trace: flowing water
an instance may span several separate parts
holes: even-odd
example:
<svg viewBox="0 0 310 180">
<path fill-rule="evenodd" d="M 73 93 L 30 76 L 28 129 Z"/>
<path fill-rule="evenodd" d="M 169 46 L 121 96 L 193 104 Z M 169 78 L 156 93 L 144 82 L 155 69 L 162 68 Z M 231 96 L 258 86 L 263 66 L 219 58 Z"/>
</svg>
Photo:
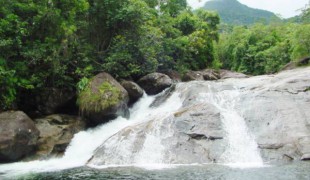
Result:
<svg viewBox="0 0 310 180">
<path fill-rule="evenodd" d="M 158 117 L 164 117 L 168 114 L 174 111 L 181 107 L 181 102 L 179 97 L 177 93 L 174 93 L 164 104 L 159 107 L 155 108 L 151 108 L 150 105 L 156 97 L 144 95 L 135 105 L 130 111 L 132 116 L 128 120 L 124 118 L 120 117 L 108 123 L 92 129 L 85 131 L 79 133 L 75 135 L 73 139 L 62 158 L 58 158 L 47 160 L 42 161 L 22 162 L 0 165 L 0 177 L 9 177 L 13 175 L 23 174 L 27 173 L 36 172 L 40 172 L 55 171 L 83 166 L 87 163 L 87 162 L 92 156 L 95 149 L 101 145 L 104 141 L 119 131 L 126 127 L 133 126 L 147 120 L 152 119 Z M 149 155 L 148 149 L 143 149 L 145 150 L 141 154 L 145 154 L 143 158 L 147 160 Z M 149 141 L 152 141 L 150 138 Z M 153 143 L 155 142 L 148 142 Z M 156 151 L 155 156 L 156 158 Z"/>
<path fill-rule="evenodd" d="M 210 84 L 208 88 L 208 93 L 200 93 L 202 101 L 208 101 L 219 109 L 221 113 L 221 118 L 224 129 L 226 133 L 226 138 L 228 142 L 228 147 L 222 156 L 220 162 L 233 166 L 242 166 L 240 167 L 252 166 L 256 167 L 263 166 L 263 161 L 260 155 L 257 144 L 253 135 L 249 131 L 246 124 L 244 118 L 237 112 L 236 105 L 240 99 L 240 90 L 235 88 L 228 90 L 216 91 L 212 89 L 212 84 Z"/>
<path fill-rule="evenodd" d="M 239 114 L 236 105 L 240 99 L 239 98 L 240 91 L 238 89 L 222 90 L 212 88 L 215 83 L 209 83 L 205 92 L 201 92 L 198 96 L 202 102 L 209 102 L 220 111 L 223 128 L 226 132 L 225 139 L 228 145 L 219 162 L 221 164 L 177 165 L 162 164 L 165 160 L 163 154 L 165 148 L 161 142 L 161 137 L 169 135 L 169 132 L 162 133 L 156 127 L 163 126 L 161 119 L 168 117 L 181 108 L 183 102 L 180 95 L 185 89 L 177 89 L 165 103 L 155 108 L 149 107 L 156 97 L 144 95 L 142 99 L 130 110 L 131 116 L 128 120 L 121 117 L 101 126 L 81 132 L 75 135 L 73 139 L 62 158 L 58 158 L 42 161 L 23 162 L 0 165 L 0 179 L 263 179 L 310 179 L 309 173 L 305 170 L 310 168 L 309 163 L 269 166 L 263 166 L 263 161 L 257 148 L 257 144 L 249 131 L 241 114 Z M 110 137 L 125 128 L 130 127 L 134 127 L 142 123 L 150 120 L 154 121 L 153 126 L 155 126 L 154 130 L 146 135 L 143 146 L 139 151 L 135 152 L 131 149 L 132 143 L 122 144 L 114 141 Z M 108 164 L 99 169 L 94 166 L 86 166 L 87 161 L 92 157 L 94 152 L 104 142 L 110 143 L 110 146 L 123 146 L 117 151 L 112 148 L 111 152 L 106 152 L 120 163 Z M 117 154 L 121 154 L 128 159 L 118 159 Z M 239 167 L 246 167 L 249 169 L 243 169 Z M 294 171 L 287 171 L 287 169 L 293 169 Z M 134 133 L 131 138 L 134 140 Z"/>
<path fill-rule="evenodd" d="M 29 174 L 19 177 L 15 177 L 15 180 L 92 180 L 108 180 L 112 179 L 119 180 L 197 180 L 263 180 L 310 180 L 310 175 L 309 171 L 310 167 L 310 163 L 293 163 L 289 164 L 281 164 L 272 166 L 257 168 L 249 168 L 245 169 L 235 168 L 215 164 L 209 165 L 198 165 L 192 166 L 186 165 L 169 168 L 154 170 L 150 170 L 134 167 L 112 167 L 104 169 L 97 169 L 85 167 L 70 169 L 56 172 L 52 172 Z"/>
</svg>

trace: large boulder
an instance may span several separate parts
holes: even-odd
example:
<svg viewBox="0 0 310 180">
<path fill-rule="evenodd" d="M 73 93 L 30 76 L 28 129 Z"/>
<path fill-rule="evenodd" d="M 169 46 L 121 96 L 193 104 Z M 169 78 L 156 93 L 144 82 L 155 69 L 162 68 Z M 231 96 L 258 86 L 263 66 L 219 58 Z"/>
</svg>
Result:
<svg viewBox="0 0 310 180">
<path fill-rule="evenodd" d="M 182 80 L 182 81 L 186 82 L 191 81 L 203 81 L 204 79 L 203 75 L 205 75 L 200 71 L 189 71 L 183 75 Z"/>
<path fill-rule="evenodd" d="M 164 71 L 161 71 L 161 73 L 165 74 L 171 78 L 174 83 L 181 82 L 181 77 L 180 73 L 174 70 L 168 70 Z"/>
<path fill-rule="evenodd" d="M 250 76 L 244 75 L 246 74 L 231 71 L 227 70 L 220 70 L 219 73 L 220 73 L 220 77 L 221 79 L 236 78 L 247 78 Z"/>
<path fill-rule="evenodd" d="M 150 95 L 154 95 L 159 93 L 165 89 L 171 86 L 173 82 L 170 77 L 164 74 L 160 73 L 151 73 L 141 78 L 138 82 L 139 85 L 144 89 L 146 93 Z"/>
<path fill-rule="evenodd" d="M 203 72 L 203 76 L 204 80 L 210 80 L 208 81 L 217 80 L 221 78 L 221 77 L 219 73 L 219 71 L 212 69 L 206 69 L 201 72 Z"/>
<path fill-rule="evenodd" d="M 90 126 L 94 126 L 108 121 L 117 117 L 118 116 L 129 117 L 129 111 L 127 106 L 129 99 L 128 92 L 110 75 L 106 73 L 100 73 L 91 79 L 88 85 L 84 90 L 79 93 L 77 102 L 82 113 L 86 117 L 88 121 Z"/>
<path fill-rule="evenodd" d="M 206 70 L 196 71 L 189 71 L 185 74 L 183 75 L 182 80 L 186 82 L 191 81 L 201 81 L 206 80 L 208 81 L 217 80 L 221 78 L 219 72 L 217 70 L 211 69 L 204 69 Z"/>
<path fill-rule="evenodd" d="M 86 129 L 85 121 L 80 117 L 73 116 L 67 115 L 59 115 L 51 115 L 43 118 L 35 119 L 36 126 L 40 132 L 38 143 L 38 150 L 36 156 L 42 158 L 49 157 L 49 155 L 53 155 L 62 154 L 65 150 L 69 144 L 75 134 L 82 130 Z"/>
<path fill-rule="evenodd" d="M 36 148 L 39 135 L 39 132 L 34 123 L 26 114 L 20 111 L 12 111 L 0 113 L 0 163 L 3 162 L 17 161 L 24 157 L 33 153 Z"/>
<path fill-rule="evenodd" d="M 125 80 L 121 82 L 121 85 L 125 88 L 129 95 L 129 104 L 133 104 L 134 103 L 142 97 L 144 92 L 142 88 L 137 84 L 131 81 L 125 81 Z"/>
</svg>

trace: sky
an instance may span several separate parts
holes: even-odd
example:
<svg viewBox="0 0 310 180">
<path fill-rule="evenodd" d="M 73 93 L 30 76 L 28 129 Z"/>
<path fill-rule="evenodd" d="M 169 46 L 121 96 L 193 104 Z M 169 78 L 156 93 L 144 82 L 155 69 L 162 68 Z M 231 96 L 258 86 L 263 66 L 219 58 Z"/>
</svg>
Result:
<svg viewBox="0 0 310 180">
<path fill-rule="evenodd" d="M 270 11 L 276 13 L 274 14 L 279 14 L 284 18 L 288 18 L 300 14 L 301 11 L 299 9 L 303 8 L 310 1 L 308 0 L 237 0 L 241 3 L 253 8 L 262 9 Z M 206 1 L 209 1 L 207 0 L 187 0 L 189 5 L 193 7 L 194 9 L 203 6 Z"/>
</svg>

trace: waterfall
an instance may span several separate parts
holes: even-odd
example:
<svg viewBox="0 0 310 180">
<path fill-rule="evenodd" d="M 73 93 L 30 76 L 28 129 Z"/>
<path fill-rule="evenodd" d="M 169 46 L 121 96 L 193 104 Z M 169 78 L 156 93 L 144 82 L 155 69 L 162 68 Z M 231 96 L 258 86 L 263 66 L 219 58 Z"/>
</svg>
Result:
<svg viewBox="0 0 310 180">
<path fill-rule="evenodd" d="M 243 117 L 237 112 L 236 105 L 238 103 L 240 95 L 240 91 L 234 87 L 232 90 L 224 90 L 216 92 L 209 84 L 208 89 L 209 93 L 200 93 L 202 100 L 212 104 L 220 110 L 223 127 L 226 133 L 226 137 L 228 146 L 219 161 L 226 164 L 233 166 L 263 166 L 263 161 L 259 153 L 258 146 L 253 136 L 250 132 Z"/>
<path fill-rule="evenodd" d="M 159 117 L 163 117 L 177 109 L 181 107 L 182 103 L 177 93 L 174 93 L 167 101 L 160 106 L 156 108 L 150 107 L 151 103 L 155 100 L 156 96 L 148 96 L 145 94 L 130 110 L 131 115 L 130 119 L 119 117 L 105 124 L 99 126 L 95 128 L 80 132 L 75 135 L 62 158 L 56 158 L 48 160 L 25 162 L 20 162 L 0 165 L 0 174 L 5 174 L 12 175 L 23 174 L 31 172 L 41 172 L 61 170 L 71 168 L 77 167 L 84 166 L 87 162 L 92 156 L 95 149 L 99 147 L 104 141 L 124 128 L 138 124 L 153 118 Z M 148 154 L 148 150 L 144 149 L 145 156 L 149 155 Z M 149 143 L 153 143 L 151 138 Z"/>
<path fill-rule="evenodd" d="M 114 120 L 95 128 L 80 132 L 75 135 L 62 158 L 56 158 L 42 161 L 22 162 L 0 165 L 0 174 L 21 174 L 33 172 L 42 172 L 60 170 L 77 167 L 85 166 L 90 158 L 94 155 L 94 151 L 102 146 L 107 146 L 106 152 L 102 154 L 102 159 L 108 159 L 103 165 L 130 165 L 145 166 L 148 164 L 161 164 L 170 162 L 167 156 L 170 153 L 162 142 L 162 140 L 174 136 L 172 127 L 169 126 L 174 123 L 175 113 L 180 111 L 184 105 L 185 100 L 180 97 L 190 99 L 189 101 L 193 103 L 200 101 L 211 104 L 220 111 L 223 127 L 226 132 L 225 138 L 228 142 L 228 146 L 219 160 L 219 163 L 228 164 L 236 164 L 240 163 L 249 165 L 253 164 L 262 166 L 263 162 L 258 151 L 256 142 L 247 128 L 245 121 L 237 111 L 235 107 L 239 100 L 240 91 L 236 90 L 217 90 L 212 86 L 218 86 L 220 82 L 213 83 L 209 82 L 192 82 L 199 86 L 192 87 L 190 83 L 182 83 L 177 86 L 175 92 L 163 103 L 157 107 L 150 107 L 156 97 L 144 95 L 130 110 L 131 116 L 129 120 L 119 117 Z M 117 137 L 116 133 L 129 129 L 125 139 L 123 142 L 124 136 Z M 136 136 L 140 135 L 144 133 L 142 142 L 137 140 Z M 196 100 L 187 97 L 191 95 L 198 98 Z M 194 88 L 200 94 L 191 93 Z M 91 164 L 91 167 L 96 167 L 96 164 Z M 134 146 L 137 142 L 139 145 Z"/>
</svg>

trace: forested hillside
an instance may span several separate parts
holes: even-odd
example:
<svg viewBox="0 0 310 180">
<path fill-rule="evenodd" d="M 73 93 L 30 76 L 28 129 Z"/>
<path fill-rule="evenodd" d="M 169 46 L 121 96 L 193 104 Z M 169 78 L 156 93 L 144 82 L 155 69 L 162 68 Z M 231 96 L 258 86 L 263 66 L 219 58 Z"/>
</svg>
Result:
<svg viewBox="0 0 310 180">
<path fill-rule="evenodd" d="M 207 1 L 203 8 L 207 10 L 219 12 L 218 13 L 221 19 L 222 23 L 232 24 L 235 25 L 239 24 L 240 25 L 246 25 L 253 24 L 257 22 L 263 22 L 267 23 L 271 21 L 272 20 L 280 20 L 275 14 L 269 11 L 251 8 L 247 6 L 242 4 L 236 0 L 210 0 L 212 1 Z"/>
<path fill-rule="evenodd" d="M 287 63 L 310 55 L 310 41 L 309 8 L 304 9 L 301 24 L 278 22 L 269 25 L 259 24 L 248 26 L 231 26 L 221 29 L 221 35 L 218 29 L 220 21 L 219 17 L 216 13 L 200 10 L 194 12 L 187 5 L 186 0 L 163 0 L 158 4 L 158 0 L 14 0 L 0 0 L 0 110 L 15 109 L 19 107 L 21 97 L 29 101 L 28 94 L 40 92 L 44 88 L 56 88 L 76 90 L 83 89 L 87 84 L 87 80 L 99 72 L 107 72 L 119 79 L 128 79 L 135 80 L 149 73 L 159 71 L 176 70 L 181 74 L 189 70 L 198 70 L 208 68 L 224 68 L 254 75 L 277 72 Z M 235 11 L 242 12 L 245 7 L 231 7 Z"/>
<path fill-rule="evenodd" d="M 219 58 L 222 62 L 223 68 L 254 75 L 267 74 L 278 72 L 282 68 L 288 63 L 292 61 L 297 61 L 302 58 L 309 57 L 310 55 L 310 24 L 278 23 L 280 24 L 272 24 L 268 25 L 258 24 L 249 27 L 241 26 L 235 26 L 232 31 L 222 33 L 217 47 Z"/>
<path fill-rule="evenodd" d="M 170 0 L 162 1 L 159 5 L 157 0 L 68 0 L 64 1 L 58 0 L 0 0 L 0 7 L 0 109 L 12 109 L 16 104 L 24 91 L 38 92 L 42 88 L 50 87 L 75 89 L 76 84 L 82 79 L 88 78 L 96 73 L 103 71 L 110 72 L 115 78 L 135 79 L 151 72 L 168 69 L 173 69 L 184 72 L 188 69 L 200 69 L 216 66 L 213 43 L 218 39 L 217 25 L 220 23 L 217 15 L 202 10 L 194 14 L 187 6 L 186 0 Z M 83 80 L 78 86 L 83 86 Z"/>
</svg>

